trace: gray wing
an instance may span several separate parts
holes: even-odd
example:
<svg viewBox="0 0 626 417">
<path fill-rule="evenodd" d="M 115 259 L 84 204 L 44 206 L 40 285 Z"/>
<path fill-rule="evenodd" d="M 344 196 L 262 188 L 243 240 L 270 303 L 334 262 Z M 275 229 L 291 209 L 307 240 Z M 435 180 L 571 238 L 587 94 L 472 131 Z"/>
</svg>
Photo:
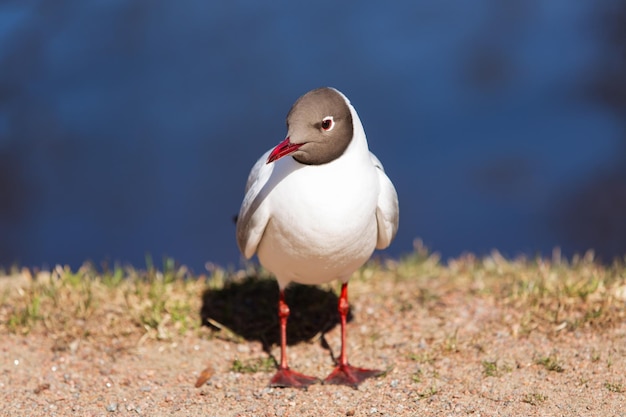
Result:
<svg viewBox="0 0 626 417">
<path fill-rule="evenodd" d="M 265 199 L 264 191 L 264 187 L 270 177 L 275 164 L 265 164 L 270 152 L 269 150 L 255 163 L 248 177 L 244 198 L 237 218 L 236 233 L 238 247 L 247 259 L 251 258 L 256 251 L 259 243 L 269 220 L 270 214 L 268 205 L 263 203 Z"/>
<path fill-rule="evenodd" d="M 385 173 L 382 164 L 375 155 L 370 152 L 372 162 L 377 169 L 378 177 L 380 185 L 380 191 L 377 205 L 376 214 L 378 233 L 376 248 L 381 249 L 388 247 L 395 236 L 397 232 L 399 223 L 399 207 L 397 193 L 392 183 Z"/>
</svg>

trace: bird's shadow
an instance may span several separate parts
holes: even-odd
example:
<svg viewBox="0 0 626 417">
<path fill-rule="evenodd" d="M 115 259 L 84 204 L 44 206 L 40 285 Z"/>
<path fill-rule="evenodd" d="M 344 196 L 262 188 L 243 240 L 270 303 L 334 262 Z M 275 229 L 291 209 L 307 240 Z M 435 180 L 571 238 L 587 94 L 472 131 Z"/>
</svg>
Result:
<svg viewBox="0 0 626 417">
<path fill-rule="evenodd" d="M 280 343 L 278 311 L 278 286 L 275 280 L 252 275 L 240 280 L 227 282 L 222 288 L 205 290 L 202 299 L 201 316 L 203 325 L 214 328 L 218 325 L 224 326 L 247 340 L 261 342 L 264 350 L 268 353 L 272 345 Z M 287 343 L 291 345 L 310 340 L 321 333 L 322 346 L 327 347 L 323 335 L 341 322 L 337 311 L 338 297 L 333 291 L 313 286 L 291 284 L 285 291 L 285 297 L 290 310 L 287 328 Z M 348 314 L 348 321 L 352 321 L 352 315 Z"/>
</svg>

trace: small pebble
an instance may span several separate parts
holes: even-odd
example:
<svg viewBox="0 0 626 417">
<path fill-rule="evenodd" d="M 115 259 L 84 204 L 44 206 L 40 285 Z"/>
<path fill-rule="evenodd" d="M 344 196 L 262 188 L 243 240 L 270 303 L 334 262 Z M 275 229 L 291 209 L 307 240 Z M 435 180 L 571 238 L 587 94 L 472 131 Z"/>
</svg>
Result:
<svg viewBox="0 0 626 417">
<path fill-rule="evenodd" d="M 42 383 L 44 384 L 40 384 L 34 391 L 35 394 L 39 394 L 43 391 L 47 390 L 50 388 L 50 384 L 48 383 Z"/>
<path fill-rule="evenodd" d="M 109 412 L 113 412 L 117 411 L 118 405 L 117 403 L 112 403 L 106 406 L 106 410 Z"/>
</svg>

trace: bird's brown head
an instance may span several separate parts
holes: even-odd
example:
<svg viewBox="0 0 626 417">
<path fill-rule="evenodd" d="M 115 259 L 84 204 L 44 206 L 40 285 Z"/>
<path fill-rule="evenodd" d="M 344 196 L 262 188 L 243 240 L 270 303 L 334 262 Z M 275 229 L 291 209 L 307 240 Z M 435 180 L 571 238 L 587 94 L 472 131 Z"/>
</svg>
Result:
<svg viewBox="0 0 626 417">
<path fill-rule="evenodd" d="M 298 162 L 309 165 L 320 165 L 328 163 L 336 159 L 342 155 L 352 140 L 353 134 L 353 121 L 349 106 L 345 98 L 335 89 L 325 87 L 310 91 L 298 99 L 291 108 L 287 116 L 287 125 L 288 133 L 286 139 L 275 147 L 268 158 L 267 163 L 275 161 L 285 156 L 290 155 Z"/>
</svg>

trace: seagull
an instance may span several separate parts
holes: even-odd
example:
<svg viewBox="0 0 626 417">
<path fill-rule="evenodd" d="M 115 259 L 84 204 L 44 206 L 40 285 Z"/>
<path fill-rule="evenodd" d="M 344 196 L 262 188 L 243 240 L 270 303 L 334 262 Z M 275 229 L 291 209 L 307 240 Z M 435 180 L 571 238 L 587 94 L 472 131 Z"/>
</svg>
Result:
<svg viewBox="0 0 626 417">
<path fill-rule="evenodd" d="M 323 383 L 357 386 L 365 379 L 381 375 L 381 371 L 355 367 L 349 364 L 346 351 L 346 324 L 349 308 L 347 287 L 350 276 L 369 259 L 375 249 L 383 249 L 389 246 L 398 229 L 399 213 L 397 193 L 378 158 L 369 151 L 364 130 L 356 111 L 346 96 L 334 88 L 324 87 L 307 92 L 294 103 L 287 116 L 287 135 L 284 140 L 261 156 L 250 171 L 236 225 L 237 244 L 247 260 L 256 253 L 261 264 L 276 277 L 279 288 L 278 314 L 280 323 L 281 357 L 277 372 L 270 381 L 270 386 L 305 388 L 320 380 L 289 369 L 287 355 L 286 328 L 290 310 L 285 300 L 285 289 L 291 282 L 314 285 L 339 280 L 342 284 L 338 305 L 341 325 L 341 351 L 335 368 Z"/>
</svg>

